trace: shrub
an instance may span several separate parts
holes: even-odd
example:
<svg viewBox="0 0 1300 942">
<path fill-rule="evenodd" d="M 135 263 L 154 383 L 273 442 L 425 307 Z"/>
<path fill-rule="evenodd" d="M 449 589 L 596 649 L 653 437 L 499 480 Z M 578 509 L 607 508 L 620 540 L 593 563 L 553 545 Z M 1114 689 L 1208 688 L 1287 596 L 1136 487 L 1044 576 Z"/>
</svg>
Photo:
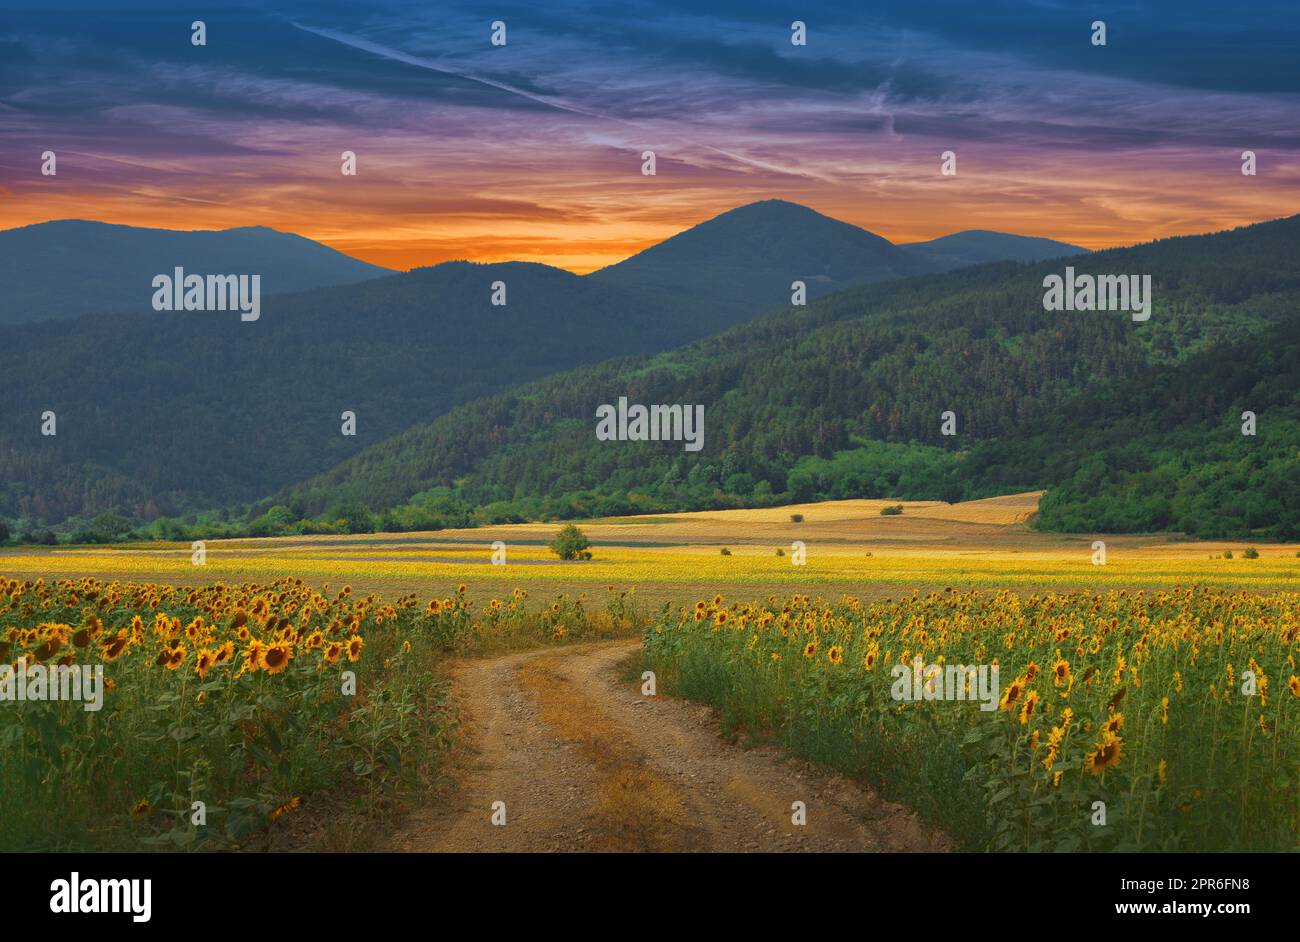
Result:
<svg viewBox="0 0 1300 942">
<path fill-rule="evenodd" d="M 804 520 L 804 516 L 799 513 L 791 513 L 790 518 L 791 522 L 798 523 L 802 523 Z"/>
<path fill-rule="evenodd" d="M 721 555 L 728 556 L 732 555 L 730 550 L 726 547 L 721 548 Z"/>
<path fill-rule="evenodd" d="M 899 515 L 903 513 L 903 507 L 900 503 L 895 505 L 891 505 L 884 507 L 880 510 L 880 515 Z"/>
<path fill-rule="evenodd" d="M 1254 547 L 1247 547 L 1243 553 L 1243 557 L 1249 559 L 1255 559 L 1259 557 L 1259 551 Z"/>
</svg>

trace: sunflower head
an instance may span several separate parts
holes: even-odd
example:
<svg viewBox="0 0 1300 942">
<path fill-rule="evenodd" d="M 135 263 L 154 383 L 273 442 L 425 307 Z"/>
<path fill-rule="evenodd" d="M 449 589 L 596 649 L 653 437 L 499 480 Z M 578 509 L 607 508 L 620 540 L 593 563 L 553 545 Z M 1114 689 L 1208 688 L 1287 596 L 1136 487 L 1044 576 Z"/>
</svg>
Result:
<svg viewBox="0 0 1300 942">
<path fill-rule="evenodd" d="M 1100 741 L 1095 744 L 1091 752 L 1086 757 L 1084 765 L 1093 775 L 1099 775 L 1107 769 L 1117 766 L 1123 754 L 1122 750 L 1123 740 L 1113 732 L 1105 732 Z"/>
<path fill-rule="evenodd" d="M 267 647 L 262 657 L 264 667 L 268 674 L 277 674 L 283 672 L 287 667 L 292 656 L 292 645 L 286 641 L 280 641 Z"/>
</svg>

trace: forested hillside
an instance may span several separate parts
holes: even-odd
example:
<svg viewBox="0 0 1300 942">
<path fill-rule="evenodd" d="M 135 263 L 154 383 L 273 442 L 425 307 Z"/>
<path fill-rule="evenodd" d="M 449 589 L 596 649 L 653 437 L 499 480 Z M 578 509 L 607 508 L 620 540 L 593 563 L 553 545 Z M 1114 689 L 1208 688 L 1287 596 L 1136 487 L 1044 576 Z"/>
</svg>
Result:
<svg viewBox="0 0 1300 942">
<path fill-rule="evenodd" d="M 0 329 L 0 516 L 52 522 L 111 510 L 137 519 L 253 500 L 303 478 L 456 405 L 581 363 L 662 349 L 717 328 L 704 317 L 669 298 L 646 296 L 538 264 L 451 264 L 343 287 L 263 299 L 260 320 L 243 323 L 238 312 L 175 312 L 87 317 Z M 507 305 L 491 305 L 492 283 L 505 282 Z M 344 411 L 356 414 L 356 436 L 342 435 Z M 42 414 L 55 413 L 56 435 L 42 435 Z"/>
<path fill-rule="evenodd" d="M 297 237 L 260 228 L 184 234 L 69 221 L 0 233 L 0 274 L 17 284 L 13 298 L 42 297 L 50 304 L 68 297 L 95 313 L 48 323 L 0 327 L 0 517 L 24 528 L 56 524 L 71 533 L 100 513 L 113 512 L 135 523 L 212 508 L 236 507 L 324 471 L 357 452 L 464 403 L 582 364 L 677 347 L 772 310 L 790 307 L 790 281 L 806 277 L 810 297 L 853 283 L 886 279 L 944 267 L 868 232 L 791 203 L 769 199 L 722 214 L 606 270 L 583 277 L 533 263 L 482 265 L 459 262 L 312 292 L 273 294 L 290 283 L 271 274 L 290 256 L 336 266 L 351 279 L 380 271 Z M 152 312 L 150 279 L 176 263 L 205 274 L 265 271 L 261 316 L 245 324 L 236 312 Z M 128 289 L 137 314 L 112 316 Z M 356 415 L 356 436 L 341 434 L 343 412 Z M 56 435 L 42 435 L 44 414 L 55 414 Z M 496 282 L 504 284 L 504 306 L 491 303 Z M 401 500 L 411 493 L 390 485 L 383 492 Z M 993 247 L 1014 254 L 1024 249 L 1015 241 Z"/>
<path fill-rule="evenodd" d="M 998 264 L 844 291 L 799 310 L 780 312 L 670 353 L 582 368 L 453 410 L 258 506 L 282 505 L 286 517 L 328 516 L 341 505 L 380 511 L 379 524 L 396 529 L 451 521 L 662 511 L 837 497 L 968 498 L 1048 486 L 1041 525 L 1070 530 L 1185 530 L 1201 534 L 1295 536 L 1300 530 L 1296 459 L 1300 446 L 1296 337 L 1300 329 L 1300 216 L 1213 235 L 1173 239 L 1069 260 L 1080 272 L 1152 275 L 1155 298 L 1150 321 L 1134 323 L 1126 313 L 1044 311 L 1042 279 L 1064 263 Z M 687 454 L 680 443 L 601 442 L 594 437 L 595 408 L 621 396 L 635 403 L 703 403 L 707 412 L 704 450 Z M 1240 413 L 1257 412 L 1258 435 L 1242 437 Z M 957 435 L 942 435 L 940 415 L 955 412 Z"/>
</svg>

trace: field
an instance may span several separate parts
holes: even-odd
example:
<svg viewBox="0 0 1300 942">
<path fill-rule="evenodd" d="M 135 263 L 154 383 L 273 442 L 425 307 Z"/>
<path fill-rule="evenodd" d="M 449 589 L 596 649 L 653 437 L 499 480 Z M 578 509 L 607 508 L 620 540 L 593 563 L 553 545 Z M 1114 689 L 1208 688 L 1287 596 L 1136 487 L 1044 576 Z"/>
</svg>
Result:
<svg viewBox="0 0 1300 942">
<path fill-rule="evenodd" d="M 714 705 L 730 731 L 840 771 L 914 810 L 962 849 L 1132 850 L 1293 849 L 1300 843 L 1300 603 L 1298 546 L 1039 533 L 1030 528 L 1037 493 L 959 504 L 859 501 L 581 522 L 593 542 L 593 560 L 562 563 L 546 547 L 558 524 L 532 524 L 414 534 L 211 541 L 199 566 L 189 545 L 143 544 L 10 550 L 0 554 L 0 664 L 102 664 L 108 684 L 102 713 L 71 703 L 25 704 L 0 722 L 0 804 L 10 848 L 274 847 L 306 795 L 332 819 L 384 819 L 401 798 L 431 787 L 460 720 L 448 696 L 448 659 L 644 635 L 643 658 L 667 691 Z M 902 704 L 893 696 L 894 666 L 996 664 L 1001 678 L 997 710 L 923 697 Z M 195 825 L 196 800 L 217 826 Z M 505 544 L 505 564 L 492 563 L 494 541 Z M 1094 563 L 1096 540 L 1105 541 L 1105 564 Z M 1105 827 L 1093 820 L 1095 802 L 1104 802 Z"/>
<path fill-rule="evenodd" d="M 0 686 L 5 702 L 0 718 L 0 850 L 266 848 L 277 823 L 297 811 L 304 796 L 323 799 L 333 825 L 373 830 L 389 818 L 396 796 L 429 786 L 457 721 L 440 665 L 448 656 L 489 654 L 514 648 L 625 636 L 635 628 L 615 604 L 592 614 L 570 598 L 532 607 L 523 589 L 478 611 L 459 586 L 428 602 L 357 595 L 345 584 L 327 596 L 292 578 L 266 584 L 180 589 L 153 583 L 105 583 L 94 580 L 0 580 Z M 78 675 L 56 685 L 57 671 L 76 667 Z M 60 685 L 62 698 L 41 697 Z"/>
<path fill-rule="evenodd" d="M 1024 524 L 1036 509 L 1037 492 L 953 505 L 930 502 L 903 502 L 901 515 L 881 516 L 889 501 L 840 501 L 775 508 L 603 519 L 580 524 L 596 546 L 592 561 L 560 562 L 546 547 L 559 524 L 525 524 L 423 533 L 210 541 L 204 566 L 193 565 L 189 545 L 151 544 L 0 552 L 0 573 L 16 578 L 89 576 L 184 585 L 297 577 L 312 583 L 351 584 L 356 590 L 394 597 L 412 592 L 422 596 L 464 581 L 471 597 L 485 601 L 523 585 L 543 594 L 634 590 L 642 604 L 683 603 L 720 591 L 734 599 L 757 600 L 773 592 L 875 598 L 961 586 L 1038 591 L 1075 588 L 1169 588 L 1194 584 L 1272 591 L 1296 586 L 1300 571 L 1300 545 L 1260 544 L 1258 559 L 1242 558 L 1247 542 L 1177 541 L 1165 536 L 1071 536 L 1034 532 Z M 491 564 L 494 540 L 506 544 L 505 566 Z M 1092 543 L 1106 541 L 1106 564 L 1094 565 Z M 805 564 L 796 566 L 795 540 L 805 545 Z"/>
<path fill-rule="evenodd" d="M 647 661 L 677 693 L 715 704 L 728 725 L 775 738 L 791 751 L 865 779 L 941 824 L 962 848 L 1001 851 L 1286 851 L 1300 844 L 1300 595 L 1177 589 L 1152 593 L 1118 591 L 1023 597 L 1009 592 L 946 592 L 894 602 L 825 606 L 801 597 L 765 604 L 736 605 L 718 597 L 663 615 L 646 634 Z M 995 665 L 999 675 L 990 685 L 958 665 Z"/>
</svg>

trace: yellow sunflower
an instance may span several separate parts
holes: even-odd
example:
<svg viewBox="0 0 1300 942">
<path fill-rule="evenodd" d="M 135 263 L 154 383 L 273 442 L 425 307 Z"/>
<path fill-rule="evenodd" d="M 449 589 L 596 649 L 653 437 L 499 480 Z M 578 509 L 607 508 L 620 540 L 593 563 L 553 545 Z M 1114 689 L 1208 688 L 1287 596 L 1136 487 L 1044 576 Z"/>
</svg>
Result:
<svg viewBox="0 0 1300 942">
<path fill-rule="evenodd" d="M 1123 740 L 1113 732 L 1105 732 L 1100 741 L 1095 744 L 1093 751 L 1089 753 L 1084 763 L 1085 767 L 1094 775 L 1100 775 L 1104 770 L 1117 766 L 1122 756 L 1122 750 Z"/>
<path fill-rule="evenodd" d="M 263 664 L 268 674 L 277 674 L 283 672 L 287 667 L 292 656 L 292 645 L 285 641 L 281 641 L 267 647 L 262 657 Z"/>
</svg>

